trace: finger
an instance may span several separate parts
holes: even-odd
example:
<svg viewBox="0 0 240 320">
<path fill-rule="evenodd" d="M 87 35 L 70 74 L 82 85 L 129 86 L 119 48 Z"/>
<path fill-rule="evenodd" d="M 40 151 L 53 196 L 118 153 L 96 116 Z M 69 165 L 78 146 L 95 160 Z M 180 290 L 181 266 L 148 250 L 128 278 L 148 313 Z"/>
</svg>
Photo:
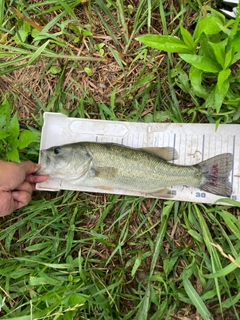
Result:
<svg viewBox="0 0 240 320">
<path fill-rule="evenodd" d="M 38 176 L 30 174 L 26 177 L 25 181 L 32 183 L 38 183 L 46 181 L 49 177 L 48 175 L 42 175 Z"/>
<path fill-rule="evenodd" d="M 17 209 L 18 209 L 26 205 L 30 202 L 31 198 L 31 194 L 25 191 L 13 191 L 12 193 L 12 197 L 15 201 L 16 203 L 17 201 Z"/>
<path fill-rule="evenodd" d="M 0 190 L 4 191 L 8 191 L 14 189 L 20 184 L 24 181 L 26 175 L 25 171 L 21 168 L 19 163 L 9 162 L 0 161 L 0 178 L 1 176 L 0 183 Z"/>
<path fill-rule="evenodd" d="M 32 194 L 33 190 L 34 190 L 33 185 L 26 181 L 25 181 L 17 187 L 14 191 L 16 190 L 17 191 L 24 191 L 30 193 L 28 194 Z"/>
<path fill-rule="evenodd" d="M 0 210 L 0 217 L 5 216 L 10 214 L 19 207 L 16 201 L 12 198 L 11 193 L 4 192 L 0 192 L 0 201 L 1 205 Z"/>
<path fill-rule="evenodd" d="M 32 161 L 25 161 L 19 164 L 20 167 L 21 165 L 21 167 L 24 171 L 26 175 L 30 174 L 35 172 L 41 168 L 41 165 L 33 163 Z"/>
</svg>

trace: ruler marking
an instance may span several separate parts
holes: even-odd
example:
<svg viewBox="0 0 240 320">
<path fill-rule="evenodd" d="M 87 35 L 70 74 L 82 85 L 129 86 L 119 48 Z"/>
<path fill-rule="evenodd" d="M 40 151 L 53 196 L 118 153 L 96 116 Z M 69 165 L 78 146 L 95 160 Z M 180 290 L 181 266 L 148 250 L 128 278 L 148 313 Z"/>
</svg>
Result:
<svg viewBox="0 0 240 320">
<path fill-rule="evenodd" d="M 205 134 L 203 135 L 202 146 L 202 162 L 204 159 L 204 155 L 205 141 Z"/>
<path fill-rule="evenodd" d="M 231 183 L 232 181 L 232 188 L 233 190 L 234 178 L 234 170 L 235 154 L 235 150 L 236 144 L 235 146 L 236 140 L 236 135 L 234 135 L 233 138 L 233 144 L 232 151 L 233 157 L 232 172 Z"/>
<path fill-rule="evenodd" d="M 176 134 L 174 134 L 173 143 L 173 155 L 176 147 Z M 172 161 L 173 165 L 175 161 L 174 156 Z"/>
</svg>

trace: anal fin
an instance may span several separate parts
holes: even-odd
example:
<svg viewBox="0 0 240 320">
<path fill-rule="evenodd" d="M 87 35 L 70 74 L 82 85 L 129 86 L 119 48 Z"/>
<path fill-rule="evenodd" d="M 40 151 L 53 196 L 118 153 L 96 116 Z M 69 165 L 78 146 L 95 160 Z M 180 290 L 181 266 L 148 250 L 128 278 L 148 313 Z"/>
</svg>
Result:
<svg viewBox="0 0 240 320">
<path fill-rule="evenodd" d="M 171 190 L 167 188 L 164 188 L 155 192 L 149 193 L 147 195 L 157 198 L 166 198 L 170 199 L 174 198 L 174 196 L 171 192 Z"/>
</svg>

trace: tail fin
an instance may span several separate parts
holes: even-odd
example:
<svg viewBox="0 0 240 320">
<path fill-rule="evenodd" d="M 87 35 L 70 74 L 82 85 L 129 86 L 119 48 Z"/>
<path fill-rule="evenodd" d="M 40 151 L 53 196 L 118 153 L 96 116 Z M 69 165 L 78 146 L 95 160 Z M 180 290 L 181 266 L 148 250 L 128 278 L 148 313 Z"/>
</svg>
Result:
<svg viewBox="0 0 240 320">
<path fill-rule="evenodd" d="M 203 178 L 202 183 L 200 187 L 203 190 L 217 195 L 230 197 L 232 192 L 232 186 L 229 180 L 230 173 L 233 168 L 233 155 L 230 153 L 226 153 L 211 158 L 204 161 L 198 164 L 202 169 L 203 174 Z"/>
</svg>

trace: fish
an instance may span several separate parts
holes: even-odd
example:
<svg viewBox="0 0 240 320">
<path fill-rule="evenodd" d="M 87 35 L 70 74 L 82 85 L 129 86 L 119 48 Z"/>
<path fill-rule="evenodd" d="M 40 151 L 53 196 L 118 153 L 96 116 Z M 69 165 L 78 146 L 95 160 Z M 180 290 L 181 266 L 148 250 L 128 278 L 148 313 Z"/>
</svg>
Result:
<svg viewBox="0 0 240 320">
<path fill-rule="evenodd" d="M 117 188 L 128 191 L 139 192 L 156 197 L 165 197 L 171 193 L 168 187 L 175 186 L 180 186 L 195 187 L 207 192 L 217 195 L 226 197 L 230 197 L 232 192 L 232 186 L 229 180 L 230 173 L 233 167 L 233 155 L 230 153 L 224 153 L 208 159 L 194 165 L 178 165 L 169 161 L 179 158 L 176 150 L 171 147 L 155 148 L 133 148 L 122 145 L 111 143 L 85 142 L 79 142 L 59 146 L 54 146 L 41 151 L 40 163 L 42 168 L 36 174 L 49 174 L 52 179 L 60 179 L 77 186 L 102 188 L 107 191 L 112 191 Z"/>
</svg>

